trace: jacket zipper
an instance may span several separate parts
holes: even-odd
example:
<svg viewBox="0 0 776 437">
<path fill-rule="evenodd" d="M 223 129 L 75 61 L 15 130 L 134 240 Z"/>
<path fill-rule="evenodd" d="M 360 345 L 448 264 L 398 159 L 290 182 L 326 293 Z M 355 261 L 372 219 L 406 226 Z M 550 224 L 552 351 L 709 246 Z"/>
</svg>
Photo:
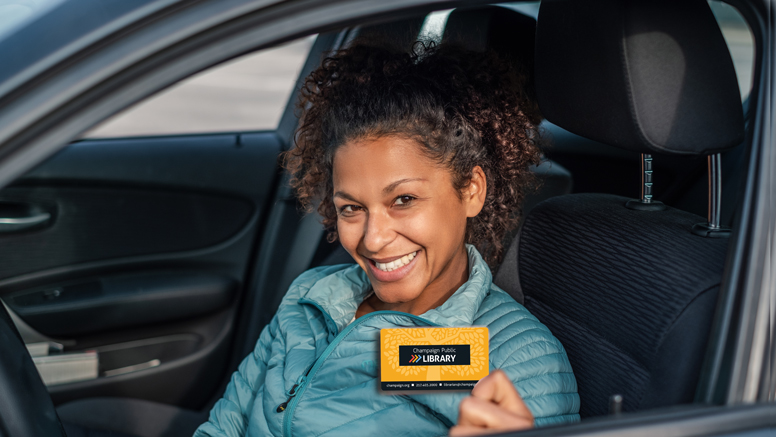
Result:
<svg viewBox="0 0 776 437">
<path fill-rule="evenodd" d="M 276 407 L 276 412 L 279 413 L 284 412 L 287 408 L 289 404 L 297 394 L 300 387 L 304 382 L 317 361 L 317 359 L 307 370 L 303 376 L 297 381 L 287 393 L 288 399 Z M 326 312 L 316 303 L 305 299 L 301 299 L 300 302 L 312 305 L 318 309 L 324 316 L 327 322 L 327 326 L 336 327 L 336 325 L 330 315 Z"/>
<path fill-rule="evenodd" d="M 431 326 L 439 326 L 420 317 L 406 313 L 394 311 L 377 311 L 365 315 L 357 319 L 336 336 L 314 363 L 304 376 L 300 379 L 300 383 L 294 385 L 290 391 L 288 400 L 276 408 L 276 412 L 285 412 L 285 416 L 283 422 L 283 435 L 286 437 L 291 437 L 291 420 L 295 409 L 301 397 L 307 386 L 323 363 L 345 336 L 359 324 L 364 321 L 373 316 L 382 315 L 399 315 L 420 321 Z M 330 317 L 319 305 L 311 301 L 304 300 L 303 303 L 310 304 L 318 308 L 326 317 Z"/>
<path fill-rule="evenodd" d="M 305 374 L 301 377 L 299 379 L 286 394 L 289 396 L 287 400 L 279 405 L 276 409 L 276 412 L 279 413 L 283 412 L 291 401 L 295 396 L 299 387 L 305 382 L 306 378 L 309 373 L 312 365 Z"/>
</svg>

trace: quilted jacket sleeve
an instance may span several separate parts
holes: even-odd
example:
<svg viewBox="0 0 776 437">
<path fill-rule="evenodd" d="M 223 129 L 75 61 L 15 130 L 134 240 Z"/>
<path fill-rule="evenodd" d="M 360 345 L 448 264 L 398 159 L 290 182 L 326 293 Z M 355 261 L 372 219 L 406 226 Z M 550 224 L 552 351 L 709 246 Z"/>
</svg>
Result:
<svg viewBox="0 0 776 437">
<path fill-rule="evenodd" d="M 209 421 L 200 426 L 195 432 L 194 437 L 240 437 L 245 435 L 248 422 L 257 393 L 264 381 L 264 375 L 269 357 L 270 346 L 278 332 L 277 314 L 263 330 L 254 351 L 245 358 L 234 373 L 223 397 L 218 401 L 210 412 Z"/>
</svg>

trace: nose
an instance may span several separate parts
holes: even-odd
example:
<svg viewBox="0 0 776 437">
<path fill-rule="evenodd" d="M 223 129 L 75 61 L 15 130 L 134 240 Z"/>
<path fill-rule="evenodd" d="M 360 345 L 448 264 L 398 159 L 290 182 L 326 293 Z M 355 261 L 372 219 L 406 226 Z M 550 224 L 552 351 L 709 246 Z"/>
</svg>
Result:
<svg viewBox="0 0 776 437">
<path fill-rule="evenodd" d="M 364 238 L 364 246 L 367 251 L 374 254 L 379 253 L 381 249 L 388 245 L 394 239 L 396 234 L 393 229 L 393 221 L 387 214 L 377 213 L 370 213 L 367 218 L 365 225 Z"/>
</svg>

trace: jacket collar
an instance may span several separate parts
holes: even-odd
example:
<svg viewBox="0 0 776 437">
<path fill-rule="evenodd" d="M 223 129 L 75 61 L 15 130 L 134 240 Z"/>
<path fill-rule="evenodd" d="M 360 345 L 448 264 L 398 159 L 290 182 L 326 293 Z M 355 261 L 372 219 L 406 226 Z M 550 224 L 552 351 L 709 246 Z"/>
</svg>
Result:
<svg viewBox="0 0 776 437">
<path fill-rule="evenodd" d="M 357 264 L 320 279 L 303 295 L 299 303 L 313 303 L 331 318 L 340 333 L 354 317 L 357 307 L 371 293 L 371 285 L 366 274 Z M 443 304 L 419 316 L 432 324 L 444 326 L 471 326 L 479 307 L 491 288 L 492 276 L 489 268 L 474 246 L 466 244 L 469 261 L 469 279 Z"/>
</svg>

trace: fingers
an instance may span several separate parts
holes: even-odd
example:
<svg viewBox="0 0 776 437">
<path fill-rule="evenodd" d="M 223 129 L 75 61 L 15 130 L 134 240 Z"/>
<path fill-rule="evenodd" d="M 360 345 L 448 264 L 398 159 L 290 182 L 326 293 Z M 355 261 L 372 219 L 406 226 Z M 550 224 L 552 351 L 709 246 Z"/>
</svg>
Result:
<svg viewBox="0 0 776 437">
<path fill-rule="evenodd" d="M 534 419 L 532 414 L 509 379 L 503 371 L 497 370 L 479 381 L 472 390 L 471 395 L 463 399 L 459 407 L 459 413 L 458 424 L 450 429 L 450 436 L 456 437 L 478 435 L 506 431 L 514 431 L 532 428 L 534 424 Z"/>
<path fill-rule="evenodd" d="M 503 409 L 515 415 L 529 419 L 533 422 L 533 418 L 532 414 L 525 404 L 511 381 L 502 370 L 497 370 L 492 373 L 481 380 L 476 384 L 471 393 L 471 397 L 476 398 L 494 403 Z"/>
<path fill-rule="evenodd" d="M 519 429 L 510 430 L 504 429 L 486 429 L 474 426 L 457 425 L 450 428 L 449 433 L 449 437 L 470 437 L 501 433 L 512 431 L 519 431 Z"/>
<path fill-rule="evenodd" d="M 460 405 L 459 412 L 458 425 L 466 427 L 472 427 L 496 430 L 521 430 L 533 427 L 533 417 L 529 414 L 528 416 L 515 414 L 490 401 L 471 396 L 464 399 Z"/>
<path fill-rule="evenodd" d="M 503 430 L 489 430 L 473 426 L 457 425 L 450 428 L 449 433 L 449 437 L 462 437 L 477 436 L 495 433 L 503 432 Z"/>
</svg>

